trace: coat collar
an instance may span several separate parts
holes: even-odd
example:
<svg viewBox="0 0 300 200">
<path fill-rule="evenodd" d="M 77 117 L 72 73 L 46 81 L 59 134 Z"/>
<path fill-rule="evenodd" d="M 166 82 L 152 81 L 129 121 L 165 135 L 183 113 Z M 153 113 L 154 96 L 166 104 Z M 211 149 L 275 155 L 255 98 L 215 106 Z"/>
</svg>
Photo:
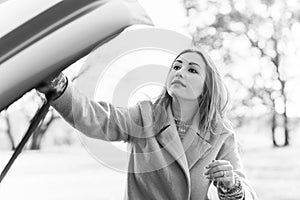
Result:
<svg viewBox="0 0 300 200">
<path fill-rule="evenodd" d="M 183 141 L 180 140 L 174 120 L 174 118 L 171 110 L 171 106 L 167 106 L 166 112 L 162 112 L 160 118 L 157 122 L 157 126 L 156 129 L 158 133 L 156 137 L 161 146 L 166 149 L 179 164 L 188 176 L 190 170 L 196 163 L 200 159 L 207 154 L 217 141 L 219 137 L 221 130 L 221 123 L 220 122 L 215 132 L 216 133 L 204 132 L 199 129 L 199 115 L 200 114 L 196 113 L 193 119 L 192 124 L 190 128 L 187 132 L 185 137 L 184 137 Z"/>
</svg>

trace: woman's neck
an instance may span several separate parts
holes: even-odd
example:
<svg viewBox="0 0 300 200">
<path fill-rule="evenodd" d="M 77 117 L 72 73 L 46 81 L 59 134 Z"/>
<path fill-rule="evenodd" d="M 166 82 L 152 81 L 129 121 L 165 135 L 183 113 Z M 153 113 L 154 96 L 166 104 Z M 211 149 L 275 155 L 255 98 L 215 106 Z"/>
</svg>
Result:
<svg viewBox="0 0 300 200">
<path fill-rule="evenodd" d="M 177 119 L 182 121 L 185 122 L 191 123 L 193 118 L 199 107 L 198 100 L 189 100 L 176 98 L 172 98 L 172 108 L 173 116 Z"/>
</svg>

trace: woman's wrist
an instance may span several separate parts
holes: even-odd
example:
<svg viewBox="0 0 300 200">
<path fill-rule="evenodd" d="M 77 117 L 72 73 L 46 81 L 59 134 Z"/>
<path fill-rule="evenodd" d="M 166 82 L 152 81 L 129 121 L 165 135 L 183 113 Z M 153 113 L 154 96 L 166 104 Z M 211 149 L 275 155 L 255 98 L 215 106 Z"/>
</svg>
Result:
<svg viewBox="0 0 300 200">
<path fill-rule="evenodd" d="M 218 187 L 218 191 L 220 199 L 222 200 L 228 199 L 226 200 L 235 199 L 243 199 L 244 195 L 244 191 L 240 180 L 238 176 L 236 175 L 235 174 L 234 181 L 235 179 L 234 184 L 233 186 L 229 188 L 225 186 L 222 182 L 219 183 L 217 187 Z"/>
</svg>

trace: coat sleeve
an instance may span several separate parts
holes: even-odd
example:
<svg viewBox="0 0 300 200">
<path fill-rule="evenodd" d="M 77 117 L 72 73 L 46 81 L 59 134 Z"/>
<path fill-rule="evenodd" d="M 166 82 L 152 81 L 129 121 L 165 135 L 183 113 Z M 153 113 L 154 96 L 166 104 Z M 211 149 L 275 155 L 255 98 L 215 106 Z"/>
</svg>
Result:
<svg viewBox="0 0 300 200">
<path fill-rule="evenodd" d="M 64 93 L 56 100 L 51 104 L 69 124 L 87 136 L 98 139 L 109 141 L 128 141 L 129 137 L 129 133 L 132 132 L 135 127 L 139 127 L 138 123 L 139 119 L 139 107 L 137 106 L 130 108 L 123 108 L 115 107 L 109 103 L 103 102 L 96 102 L 90 99 L 81 93 L 70 82 Z"/>
<path fill-rule="evenodd" d="M 238 149 L 238 145 L 235 132 L 234 132 L 232 127 L 228 124 L 227 123 L 224 127 L 222 135 L 227 133 L 228 136 L 220 150 L 219 155 L 218 153 L 217 159 L 230 161 L 234 169 L 234 171 L 239 177 L 242 185 L 245 192 L 245 200 L 256 200 L 258 199 L 255 193 L 255 192 L 249 183 L 245 174 L 243 170 L 243 166 L 242 163 Z"/>
</svg>

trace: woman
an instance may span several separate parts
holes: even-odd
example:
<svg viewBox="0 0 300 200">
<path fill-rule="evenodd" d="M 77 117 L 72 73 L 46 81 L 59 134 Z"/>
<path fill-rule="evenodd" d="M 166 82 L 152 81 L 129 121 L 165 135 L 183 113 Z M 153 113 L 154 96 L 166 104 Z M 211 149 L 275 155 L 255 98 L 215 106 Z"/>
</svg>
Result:
<svg viewBox="0 0 300 200">
<path fill-rule="evenodd" d="M 159 199 L 185 200 L 194 199 L 212 199 L 213 190 L 217 191 L 217 196 L 221 199 L 256 199 L 256 195 L 249 185 L 243 172 L 235 135 L 230 125 L 226 119 L 225 113 L 228 102 L 227 91 L 219 74 L 214 64 L 205 51 L 200 49 L 194 50 L 190 49 L 182 52 L 176 57 L 168 74 L 165 86 L 159 98 L 153 103 L 149 101 L 139 102 L 136 106 L 129 108 L 118 108 L 108 103 L 102 102 L 95 102 L 80 94 L 72 85 L 67 83 L 67 79 L 62 74 L 50 83 L 40 87 L 39 91 L 47 94 L 55 92 L 57 96 L 52 105 L 73 127 L 90 137 L 110 141 L 126 141 L 130 146 L 130 155 L 128 167 L 126 198 L 130 200 Z M 209 190 L 211 184 L 217 189 Z"/>
</svg>

